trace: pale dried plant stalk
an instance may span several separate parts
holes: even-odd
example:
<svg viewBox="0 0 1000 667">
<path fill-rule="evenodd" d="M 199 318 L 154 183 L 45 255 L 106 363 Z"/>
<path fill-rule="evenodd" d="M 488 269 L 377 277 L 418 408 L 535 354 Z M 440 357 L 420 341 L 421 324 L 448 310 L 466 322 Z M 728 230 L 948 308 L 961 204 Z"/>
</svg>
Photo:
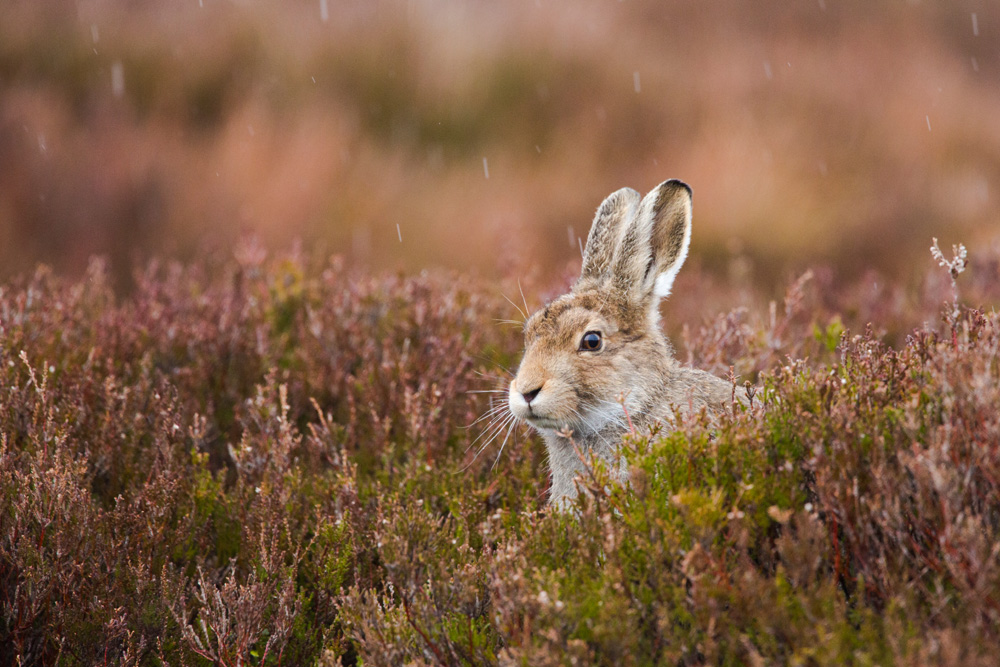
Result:
<svg viewBox="0 0 1000 667">
<path fill-rule="evenodd" d="M 933 258 L 938 261 L 939 265 L 947 269 L 951 280 L 953 295 L 953 305 L 952 316 L 956 319 L 959 315 L 959 305 L 958 291 L 956 279 L 967 268 L 967 250 L 964 244 L 952 245 L 953 255 L 951 260 L 947 259 L 939 247 L 937 238 L 933 236 L 930 250 Z"/>
</svg>

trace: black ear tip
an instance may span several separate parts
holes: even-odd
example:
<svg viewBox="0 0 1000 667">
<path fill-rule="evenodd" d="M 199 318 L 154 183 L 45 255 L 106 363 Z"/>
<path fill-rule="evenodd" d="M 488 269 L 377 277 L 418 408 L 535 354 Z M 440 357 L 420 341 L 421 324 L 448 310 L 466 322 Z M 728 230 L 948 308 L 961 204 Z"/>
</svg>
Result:
<svg viewBox="0 0 1000 667">
<path fill-rule="evenodd" d="M 660 187 L 667 189 L 685 189 L 689 197 L 693 196 L 693 192 L 690 186 L 686 183 L 677 179 L 671 179 L 662 183 Z"/>
</svg>

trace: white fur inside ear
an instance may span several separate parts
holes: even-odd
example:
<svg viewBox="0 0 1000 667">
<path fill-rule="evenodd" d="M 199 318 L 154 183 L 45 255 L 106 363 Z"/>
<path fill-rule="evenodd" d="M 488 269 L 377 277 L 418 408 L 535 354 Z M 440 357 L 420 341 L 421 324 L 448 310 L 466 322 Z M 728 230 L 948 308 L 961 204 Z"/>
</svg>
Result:
<svg viewBox="0 0 1000 667">
<path fill-rule="evenodd" d="M 671 292 L 674 281 L 687 256 L 690 243 L 691 229 L 691 225 L 686 225 L 682 246 L 674 262 L 656 277 L 654 287 L 654 293 L 657 298 L 666 298 Z"/>
</svg>

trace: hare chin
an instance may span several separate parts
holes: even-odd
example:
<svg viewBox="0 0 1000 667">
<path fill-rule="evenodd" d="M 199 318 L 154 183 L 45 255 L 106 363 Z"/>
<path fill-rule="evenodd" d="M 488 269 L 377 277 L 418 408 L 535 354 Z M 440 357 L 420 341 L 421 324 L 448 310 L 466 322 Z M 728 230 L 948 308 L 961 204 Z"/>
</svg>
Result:
<svg viewBox="0 0 1000 667">
<path fill-rule="evenodd" d="M 600 414 L 586 415 L 583 419 L 565 420 L 552 419 L 535 415 L 523 420 L 537 430 L 544 433 L 554 433 L 566 430 L 571 431 L 579 437 L 585 437 L 598 432 L 612 420 L 608 416 Z"/>
</svg>

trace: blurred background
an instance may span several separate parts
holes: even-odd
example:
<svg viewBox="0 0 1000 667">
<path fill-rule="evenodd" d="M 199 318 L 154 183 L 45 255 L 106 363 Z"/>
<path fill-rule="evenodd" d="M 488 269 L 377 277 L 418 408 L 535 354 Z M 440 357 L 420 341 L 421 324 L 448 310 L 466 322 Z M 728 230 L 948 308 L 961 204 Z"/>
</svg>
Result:
<svg viewBox="0 0 1000 667">
<path fill-rule="evenodd" d="M 775 286 L 805 266 L 819 264 L 847 277 L 870 268 L 904 281 L 933 269 L 927 248 L 935 235 L 943 245 L 993 246 L 1000 235 L 1000 6 L 993 0 L 888 1 L 818 0 L 774 4 L 745 2 L 470 2 L 339 0 L 265 1 L 6 0 L 0 4 L 0 279 L 30 271 L 41 261 L 68 275 L 80 274 L 93 254 L 105 255 L 124 290 L 134 265 L 155 254 L 185 259 L 206 252 L 227 252 L 248 233 L 279 250 L 299 241 L 309 253 L 339 253 L 364 268 L 395 270 L 448 267 L 487 277 L 529 273 L 540 279 L 561 277 L 579 258 L 581 240 L 602 197 L 623 185 L 646 191 L 665 178 L 685 179 L 695 191 L 695 228 L 690 262 L 733 279 Z"/>
</svg>

